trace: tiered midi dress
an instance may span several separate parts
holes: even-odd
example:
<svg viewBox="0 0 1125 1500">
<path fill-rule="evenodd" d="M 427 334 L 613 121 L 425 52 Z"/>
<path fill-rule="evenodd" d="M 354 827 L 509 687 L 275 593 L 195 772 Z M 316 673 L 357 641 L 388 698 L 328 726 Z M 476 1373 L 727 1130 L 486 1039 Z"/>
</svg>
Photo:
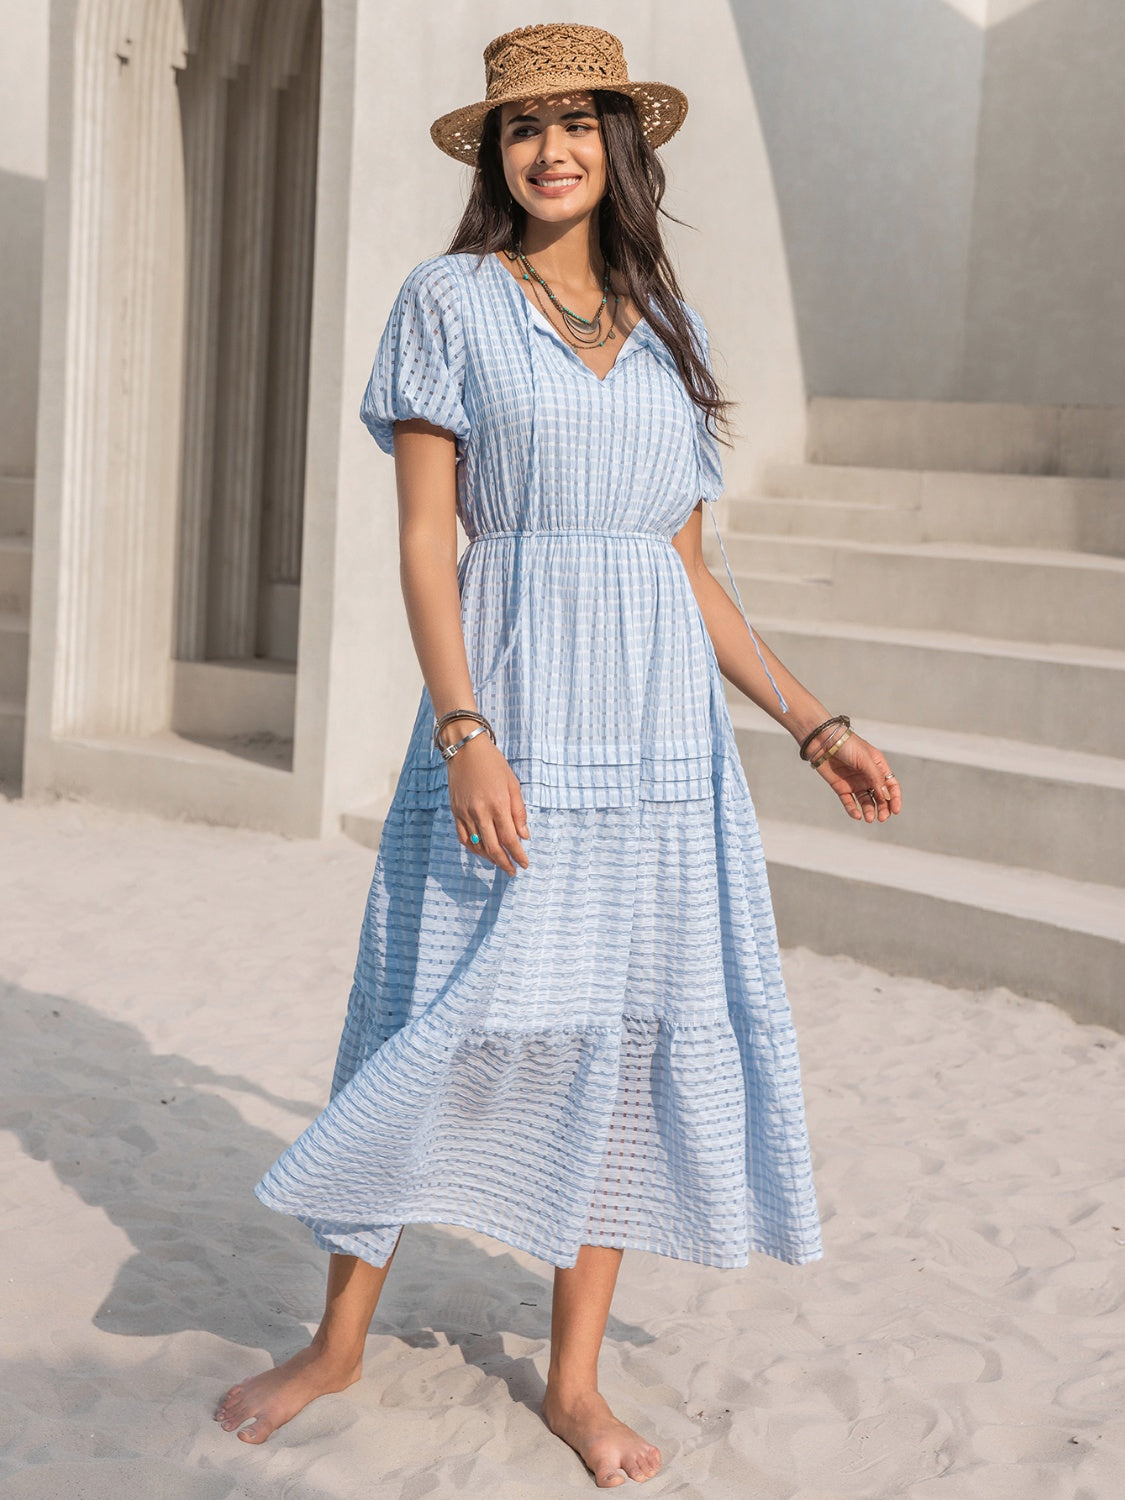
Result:
<svg viewBox="0 0 1125 1500">
<path fill-rule="evenodd" d="M 418 416 L 457 435 L 458 513 L 469 542 L 457 565 L 464 633 L 477 706 L 490 720 L 528 806 L 528 868 L 509 875 L 460 844 L 449 804 L 446 765 L 432 745 L 433 705 L 425 688 L 380 840 L 328 1105 L 254 1187 L 261 1202 L 308 1225 L 318 1246 L 384 1265 L 406 1222 L 467 1226 L 561 1267 L 574 1265 L 581 1244 L 635 1248 L 723 1268 L 748 1265 L 751 1250 L 799 1264 L 823 1255 L 795 1031 L 783 981 L 762 846 L 711 642 L 673 538 L 700 499 L 715 500 L 723 488 L 718 446 L 684 387 L 671 355 L 646 319 L 636 323 L 603 381 L 587 367 L 494 255 L 450 254 L 423 261 L 404 281 L 380 343 L 360 414 L 382 450 L 393 452 L 393 422 Z M 686 309 L 705 358 L 703 321 Z"/>
</svg>

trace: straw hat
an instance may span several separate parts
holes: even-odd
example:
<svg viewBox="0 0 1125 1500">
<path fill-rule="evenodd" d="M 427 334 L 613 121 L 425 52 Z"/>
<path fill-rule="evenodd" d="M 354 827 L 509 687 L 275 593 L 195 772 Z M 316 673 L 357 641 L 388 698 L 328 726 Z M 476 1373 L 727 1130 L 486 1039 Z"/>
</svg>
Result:
<svg viewBox="0 0 1125 1500">
<path fill-rule="evenodd" d="M 621 42 L 613 34 L 592 26 L 556 23 L 523 27 L 506 33 L 490 42 L 483 53 L 486 69 L 486 99 L 443 115 L 431 125 L 431 138 L 442 151 L 458 160 L 475 165 L 485 117 L 497 105 L 522 99 L 579 90 L 612 89 L 631 96 L 637 109 L 643 134 L 653 148 L 662 145 L 680 128 L 687 113 L 688 99 L 679 89 L 658 82 L 630 82 Z"/>
</svg>

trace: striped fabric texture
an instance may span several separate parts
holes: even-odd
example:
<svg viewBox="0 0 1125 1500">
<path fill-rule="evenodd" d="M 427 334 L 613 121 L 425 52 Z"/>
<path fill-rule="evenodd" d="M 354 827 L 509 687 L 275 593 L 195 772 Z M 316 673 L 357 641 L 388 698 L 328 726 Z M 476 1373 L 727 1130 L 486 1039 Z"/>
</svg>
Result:
<svg viewBox="0 0 1125 1500">
<path fill-rule="evenodd" d="M 318 1245 L 384 1265 L 405 1222 L 469 1226 L 560 1266 L 574 1265 L 581 1243 L 639 1248 L 715 1266 L 745 1266 L 752 1250 L 800 1264 L 823 1255 L 795 1032 L 783 982 L 758 824 L 736 746 L 715 653 L 672 538 L 700 498 L 716 500 L 723 489 L 719 453 L 666 348 L 645 319 L 635 326 L 603 381 L 582 362 L 494 256 L 448 255 L 425 261 L 408 276 L 389 315 L 360 412 L 380 448 L 393 452 L 393 422 L 419 416 L 457 435 L 458 511 L 469 542 L 458 565 L 466 646 L 476 697 L 520 783 L 529 815 L 528 868 L 510 876 L 460 846 L 449 807 L 445 765 L 431 744 L 433 705 L 424 689 L 377 856 L 328 1106 L 254 1187 L 261 1201 L 308 1224 Z M 704 353 L 703 321 L 688 313 Z"/>
</svg>

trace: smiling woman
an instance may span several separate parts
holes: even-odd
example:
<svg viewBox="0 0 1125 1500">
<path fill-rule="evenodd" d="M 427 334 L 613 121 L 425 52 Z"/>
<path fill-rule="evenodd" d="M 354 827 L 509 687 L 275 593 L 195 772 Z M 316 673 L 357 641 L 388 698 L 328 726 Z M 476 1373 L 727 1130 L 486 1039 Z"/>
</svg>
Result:
<svg viewBox="0 0 1125 1500">
<path fill-rule="evenodd" d="M 664 178 L 654 149 L 682 123 L 687 101 L 671 86 L 629 81 L 619 41 L 594 27 L 524 27 L 488 46 L 488 98 L 434 122 L 436 144 L 476 170 L 452 247 L 410 271 L 390 312 L 361 405 L 363 422 L 397 466 L 402 589 L 425 686 L 380 843 L 329 1105 L 255 1187 L 263 1202 L 304 1222 L 330 1257 L 325 1315 L 309 1350 L 227 1393 L 216 1416 L 246 1441 L 259 1442 L 314 1397 L 358 1379 L 365 1333 L 405 1223 L 465 1225 L 546 1260 L 556 1268 L 544 1421 L 582 1456 L 600 1488 L 647 1480 L 661 1468 L 660 1449 L 616 1418 L 597 1388 L 598 1356 L 623 1249 L 633 1248 L 719 1267 L 747 1266 L 754 1251 L 800 1265 L 823 1255 L 794 1028 L 784 985 L 760 838 L 726 703 L 723 675 L 793 734 L 856 818 L 859 789 L 870 788 L 869 821 L 897 812 L 901 800 L 883 758 L 786 671 L 702 562 L 700 509 L 723 492 L 718 432 L 726 406 L 711 369 L 704 323 L 682 297 L 658 229 Z M 470 542 L 457 560 L 457 516 Z"/>
<path fill-rule="evenodd" d="M 608 315 L 607 342 L 621 335 L 644 312 L 649 311 L 685 386 L 702 411 L 722 428 L 727 405 L 691 333 L 683 298 L 660 234 L 659 219 L 666 179 L 653 145 L 671 135 L 686 113 L 687 99 L 662 84 L 629 85 L 627 78 L 613 79 L 615 87 L 513 97 L 490 109 L 480 121 L 478 165 L 464 214 L 448 252 L 502 253 L 514 260 L 529 235 L 540 255 L 540 273 L 552 263 L 557 247 L 539 240 L 554 238 L 552 227 L 584 222 L 584 234 L 596 228 L 598 243 L 584 250 L 583 260 L 601 263 L 603 295 L 609 281 L 615 301 Z M 547 301 L 565 337 L 568 330 L 560 308 L 588 293 L 589 282 L 549 287 L 525 258 L 515 274 L 532 283 L 538 302 Z M 464 110 L 435 123 L 434 136 L 445 149 L 454 129 L 463 140 Z M 654 116 L 646 134 L 642 114 L 627 88 L 644 90 Z M 600 374 L 612 364 L 612 352 L 586 360 Z M 670 113 L 672 100 L 682 101 L 676 114 Z"/>
</svg>

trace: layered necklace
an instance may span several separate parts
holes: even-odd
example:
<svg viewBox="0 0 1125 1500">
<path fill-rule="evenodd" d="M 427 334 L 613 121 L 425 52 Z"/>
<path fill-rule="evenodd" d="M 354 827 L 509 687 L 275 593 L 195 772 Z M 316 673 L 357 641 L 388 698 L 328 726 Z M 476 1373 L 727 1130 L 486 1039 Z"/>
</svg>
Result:
<svg viewBox="0 0 1125 1500">
<path fill-rule="evenodd" d="M 610 269 L 608 260 L 605 265 L 601 302 L 593 318 L 585 318 L 564 305 L 543 277 L 538 273 L 524 254 L 521 243 L 517 242 L 515 256 L 522 268 L 523 279 L 531 281 L 536 298 L 542 309 L 542 300 L 539 295 L 539 288 L 543 290 L 562 321 L 564 335 L 572 346 L 578 348 L 602 347 L 607 341 L 616 338 L 615 326 L 620 296 L 615 293 L 613 311 L 609 318 L 609 327 L 607 333 L 602 333 L 602 318 L 607 306 L 610 287 Z"/>
</svg>

